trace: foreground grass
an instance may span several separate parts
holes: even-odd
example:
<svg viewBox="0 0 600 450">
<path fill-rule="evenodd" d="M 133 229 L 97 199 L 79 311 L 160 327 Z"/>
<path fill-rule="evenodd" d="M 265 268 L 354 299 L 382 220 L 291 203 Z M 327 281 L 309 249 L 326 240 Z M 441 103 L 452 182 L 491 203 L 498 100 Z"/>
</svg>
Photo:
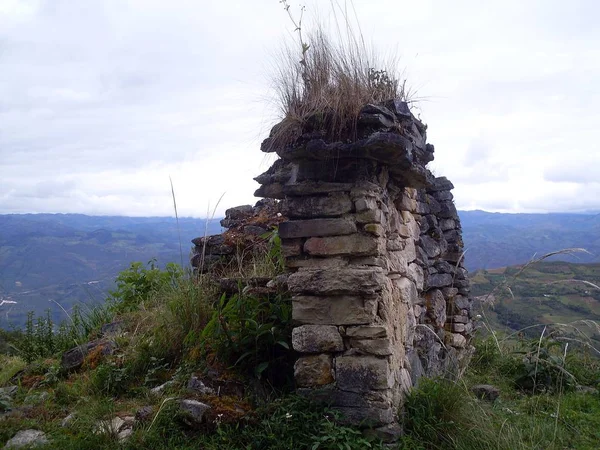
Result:
<svg viewBox="0 0 600 450">
<path fill-rule="evenodd" d="M 79 318 L 50 337 L 51 324 L 42 321 L 24 332 L 13 335 L 9 353 L 0 355 L 0 380 L 3 386 L 16 386 L 16 392 L 0 394 L 0 442 L 6 442 L 20 430 L 32 428 L 44 431 L 51 442 L 46 448 L 75 449 L 125 448 L 130 449 L 384 449 L 383 443 L 356 428 L 343 426 L 335 412 L 294 396 L 291 378 L 294 357 L 288 350 L 291 327 L 290 300 L 280 296 L 263 300 L 241 294 L 221 296 L 208 281 L 190 278 L 172 267 L 167 271 L 135 265 L 120 276 L 121 283 L 104 309 Z M 536 339 L 501 339 L 495 335 L 474 341 L 477 350 L 461 380 L 424 380 L 408 395 L 401 420 L 405 433 L 393 449 L 597 449 L 600 436 L 600 361 L 590 349 L 562 342 L 550 331 Z M 103 323 L 116 319 L 120 328 L 112 337 L 119 349 L 111 355 L 89 354 L 79 371 L 67 373 L 60 370 L 60 357 L 66 346 L 98 338 Z M 211 377 L 244 385 L 244 394 L 201 395 L 185 389 L 191 375 Z M 152 408 L 147 418 L 136 421 L 129 439 L 121 441 L 115 436 L 96 432 L 100 421 L 134 416 L 141 408 Z M 192 398 L 212 405 L 203 424 L 192 426 L 176 405 L 174 398 Z M 474 397 L 470 387 L 484 382 L 500 388 L 500 397 L 492 403 Z M 173 383 L 160 394 L 151 394 L 150 389 L 169 380 Z M 71 414 L 71 422 L 62 423 Z"/>
</svg>

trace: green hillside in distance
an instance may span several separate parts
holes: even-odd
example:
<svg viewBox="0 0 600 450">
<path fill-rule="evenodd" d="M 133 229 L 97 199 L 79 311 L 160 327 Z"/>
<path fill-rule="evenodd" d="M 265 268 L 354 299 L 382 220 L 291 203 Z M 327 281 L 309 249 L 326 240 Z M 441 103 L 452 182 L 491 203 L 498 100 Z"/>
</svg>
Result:
<svg viewBox="0 0 600 450">
<path fill-rule="evenodd" d="M 493 329 L 504 329 L 508 331 L 516 331 L 523 330 L 524 335 L 539 336 L 545 324 L 573 324 L 579 326 L 582 320 L 600 321 L 600 290 L 589 284 L 600 286 L 600 263 L 581 264 L 556 261 L 544 261 L 529 266 L 515 278 L 523 266 L 515 266 L 497 269 L 477 271 L 471 274 L 472 296 L 477 297 L 475 314 L 480 313 Z M 600 343 L 600 335 L 596 335 L 595 339 Z M 481 305 L 489 302 L 488 306 Z"/>
<path fill-rule="evenodd" d="M 56 322 L 66 319 L 64 310 L 69 311 L 75 302 L 91 305 L 103 302 L 118 273 L 127 268 L 134 261 L 146 262 L 155 259 L 157 265 L 161 267 L 170 262 L 187 264 L 191 245 L 190 240 L 204 234 L 206 225 L 208 234 L 219 233 L 221 229 L 218 219 L 206 223 L 204 219 L 180 218 L 181 252 L 176 219 L 167 217 L 149 217 L 89 216 L 77 214 L 16 214 L 12 215 L 0 215 L 0 299 L 5 302 L 0 307 L 0 327 L 22 326 L 29 310 L 41 315 L 46 309 L 50 309 Z"/>
</svg>

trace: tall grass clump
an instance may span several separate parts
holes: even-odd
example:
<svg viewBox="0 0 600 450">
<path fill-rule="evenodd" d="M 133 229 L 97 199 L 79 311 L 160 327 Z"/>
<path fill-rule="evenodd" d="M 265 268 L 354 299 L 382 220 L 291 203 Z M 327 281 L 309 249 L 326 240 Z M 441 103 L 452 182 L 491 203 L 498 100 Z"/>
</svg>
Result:
<svg viewBox="0 0 600 450">
<path fill-rule="evenodd" d="M 299 18 L 295 18 L 287 1 L 281 1 L 295 29 L 296 40 L 287 42 L 278 56 L 272 82 L 276 101 L 282 120 L 273 130 L 271 148 L 292 144 L 304 131 L 323 131 L 329 140 L 354 140 L 356 136 L 356 122 L 361 108 L 367 103 L 377 103 L 396 98 L 407 100 L 406 84 L 398 70 L 396 58 L 383 58 L 366 45 L 358 24 L 353 22 L 346 9 L 337 4 L 332 4 L 336 33 L 330 33 L 322 23 L 316 24 L 310 32 L 304 33 L 302 18 L 305 9 L 301 9 Z"/>
</svg>

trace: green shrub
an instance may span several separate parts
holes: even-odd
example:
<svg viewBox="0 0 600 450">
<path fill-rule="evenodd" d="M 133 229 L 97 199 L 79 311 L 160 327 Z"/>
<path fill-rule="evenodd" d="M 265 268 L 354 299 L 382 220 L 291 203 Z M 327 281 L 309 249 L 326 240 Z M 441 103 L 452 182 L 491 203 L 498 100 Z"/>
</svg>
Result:
<svg viewBox="0 0 600 450">
<path fill-rule="evenodd" d="M 201 334 L 206 349 L 214 351 L 220 360 L 237 367 L 244 371 L 253 373 L 259 378 L 263 376 L 279 385 L 290 376 L 292 357 L 290 349 L 291 339 L 291 298 L 283 295 L 277 295 L 272 298 L 261 298 L 239 294 L 228 297 L 223 293 L 211 319 Z"/>
<path fill-rule="evenodd" d="M 172 263 L 168 263 L 163 271 L 156 266 L 156 260 L 154 259 L 147 263 L 148 268 L 145 268 L 141 262 L 133 262 L 128 269 L 120 272 L 116 280 L 116 289 L 110 292 L 109 303 L 112 310 L 117 313 L 121 313 L 135 310 L 143 302 L 149 299 L 154 295 L 167 288 L 172 288 L 177 286 L 183 277 L 183 270 L 179 265 Z"/>
</svg>

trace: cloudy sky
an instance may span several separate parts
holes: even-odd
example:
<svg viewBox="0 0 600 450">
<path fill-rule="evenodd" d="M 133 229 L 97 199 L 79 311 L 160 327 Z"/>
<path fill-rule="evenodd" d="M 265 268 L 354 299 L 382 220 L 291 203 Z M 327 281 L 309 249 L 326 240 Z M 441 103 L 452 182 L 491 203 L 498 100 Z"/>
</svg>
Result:
<svg viewBox="0 0 600 450">
<path fill-rule="evenodd" d="M 0 0 L 0 213 L 51 212 L 130 215 L 173 215 L 169 176 L 173 179 L 180 215 L 204 217 L 224 193 L 216 214 L 228 207 L 255 202 L 252 194 L 258 185 L 251 179 L 267 169 L 271 161 L 258 148 L 277 117 L 268 84 L 274 56 L 294 29 L 278 0 L 101 0 Z M 457 1 L 353 0 L 364 37 L 383 53 L 395 52 L 419 101 L 415 110 L 429 126 L 428 138 L 436 146 L 435 174 L 448 176 L 454 183 L 458 208 L 508 212 L 600 211 L 600 29 L 597 25 L 600 6 L 595 0 L 549 0 Z M 330 1 L 306 1 L 305 29 L 314 15 L 330 18 Z M 290 1 L 293 13 L 298 14 L 298 2 Z"/>
</svg>

